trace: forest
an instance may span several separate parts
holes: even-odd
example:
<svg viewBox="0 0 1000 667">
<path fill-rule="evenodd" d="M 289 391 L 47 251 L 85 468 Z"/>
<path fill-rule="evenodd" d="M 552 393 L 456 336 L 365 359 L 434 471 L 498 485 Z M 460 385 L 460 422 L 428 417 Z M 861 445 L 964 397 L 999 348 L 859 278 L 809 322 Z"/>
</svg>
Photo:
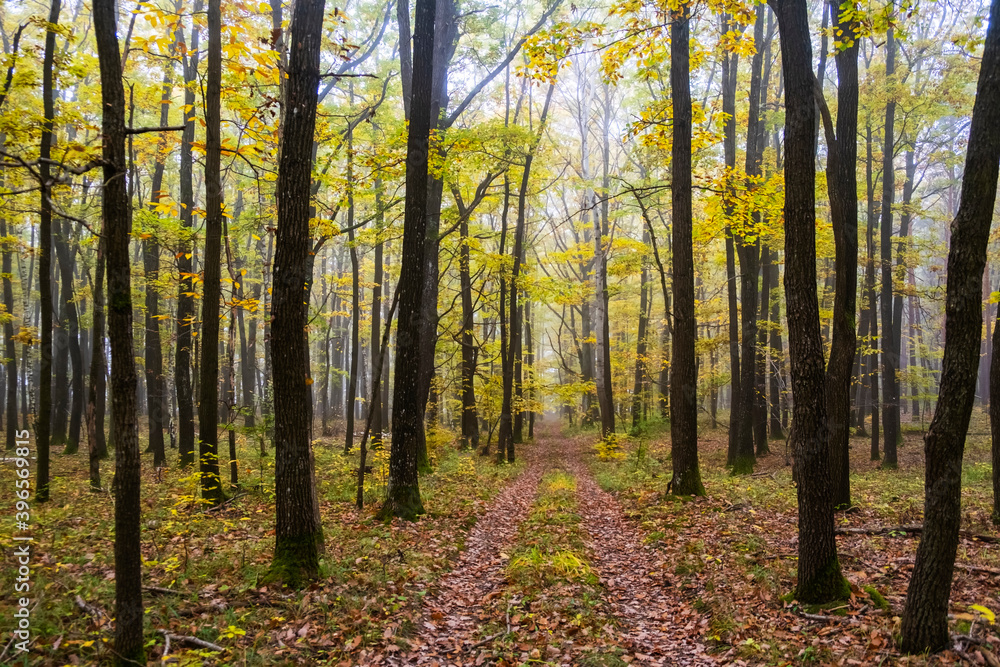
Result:
<svg viewBox="0 0 1000 667">
<path fill-rule="evenodd" d="M 0 7 L 0 325 L 1 528 L 0 665 L 868 665 L 1000 665 L 1000 226 L 993 227 L 1000 161 L 1000 0 L 344 0 L 4 0 Z"/>
</svg>

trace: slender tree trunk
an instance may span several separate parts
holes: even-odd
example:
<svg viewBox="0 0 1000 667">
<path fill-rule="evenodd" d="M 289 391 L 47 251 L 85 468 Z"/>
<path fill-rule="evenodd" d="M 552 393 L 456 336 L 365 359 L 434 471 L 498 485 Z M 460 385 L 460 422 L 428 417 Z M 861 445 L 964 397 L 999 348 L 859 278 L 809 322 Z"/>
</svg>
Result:
<svg viewBox="0 0 1000 667">
<path fill-rule="evenodd" d="M 93 291 L 93 347 L 91 356 L 86 419 L 88 433 L 89 467 L 91 491 L 101 491 L 100 460 L 107 457 L 107 450 L 104 429 L 104 419 L 106 395 L 106 380 L 105 375 L 107 368 L 104 346 L 105 322 L 104 284 L 106 256 L 106 240 L 103 234 L 98 244 Z"/>
<path fill-rule="evenodd" d="M 61 394 L 68 398 L 70 388 L 72 400 L 61 400 L 63 407 L 60 420 L 61 440 L 66 445 L 65 454 L 77 453 L 80 437 L 84 392 L 84 377 L 82 353 L 79 335 L 79 317 L 74 292 L 74 260 L 70 248 L 70 228 L 67 221 L 63 220 L 58 225 L 58 229 L 54 236 L 55 251 L 57 256 L 61 283 L 62 320 L 59 343 L 62 350 L 56 357 L 65 356 L 72 364 L 73 372 L 71 385 L 66 379 L 67 368 L 63 365 L 56 381 L 62 381 Z M 68 431 L 66 427 L 67 408 L 69 420 Z M 55 444 L 55 431 L 52 438 Z"/>
<path fill-rule="evenodd" d="M 997 352 L 1000 348 L 1000 307 L 998 307 L 996 320 L 994 324 L 992 342 L 994 353 L 991 360 L 990 371 L 990 390 L 991 398 L 989 409 L 991 428 L 992 448 L 993 513 L 991 517 L 993 524 L 1000 525 L 1000 356 Z"/>
<path fill-rule="evenodd" d="M 610 86 L 604 85 L 604 113 L 602 133 L 603 138 L 602 153 L 602 192 L 599 221 L 595 210 L 593 213 L 595 253 L 595 268 L 597 336 L 595 376 L 601 414 L 602 434 L 605 438 L 615 433 L 615 415 L 613 393 L 613 378 L 612 373 L 607 275 L 607 257 L 609 248 L 605 247 L 605 237 L 609 235 L 610 153 L 610 139 L 612 110 Z"/>
<path fill-rule="evenodd" d="M 391 442 L 387 498 L 379 513 L 385 517 L 398 516 L 412 520 L 423 512 L 418 476 L 418 454 L 424 433 L 423 414 L 424 406 L 414 389 L 419 380 L 423 350 L 421 345 L 426 257 L 428 208 L 427 201 L 428 157 L 431 120 L 431 102 L 435 29 L 436 0 L 417 0 L 414 23 L 412 95 L 406 166 L 406 192 L 403 245 L 401 255 L 400 295 L 397 331 Z"/>
<path fill-rule="evenodd" d="M 12 278 L 11 244 L 3 241 L 2 248 L 2 266 L 0 270 L 2 274 L 3 288 L 3 301 L 6 312 L 9 316 L 4 323 L 4 341 L 5 375 L 7 386 L 6 419 L 6 449 L 13 448 L 16 439 L 15 434 L 17 427 L 17 402 L 18 376 L 13 324 L 15 311 Z M 8 230 L 6 216 L 0 214 L 0 239 L 8 239 Z"/>
<path fill-rule="evenodd" d="M 725 208 L 726 226 L 725 230 L 727 294 L 728 300 L 728 322 L 731 392 L 727 465 L 732 465 L 737 461 L 739 446 L 740 422 L 742 414 L 740 403 L 743 394 L 741 386 L 742 377 L 740 362 L 739 317 L 736 270 L 736 252 L 733 232 L 728 222 L 733 216 L 735 207 L 732 201 L 733 193 L 727 187 Z M 732 172 L 736 167 L 736 129 L 735 112 L 738 63 L 738 54 L 726 51 L 723 56 L 722 73 L 722 103 L 725 116 L 723 141 L 725 166 Z M 725 13 L 722 18 L 724 31 L 732 30 L 732 17 Z"/>
<path fill-rule="evenodd" d="M 179 280 L 177 303 L 177 319 L 174 375 L 178 408 L 178 451 L 180 464 L 184 469 L 194 464 L 195 441 L 193 394 L 191 367 L 193 338 L 192 332 L 195 315 L 192 253 L 193 241 L 182 236 L 177 257 Z M 192 145 L 195 139 L 195 88 L 198 68 L 199 48 L 199 30 L 192 24 L 190 45 L 187 51 L 192 54 L 184 60 L 185 100 L 185 121 L 180 150 L 180 219 L 182 228 L 188 233 L 193 229 L 193 213 L 194 205 Z M 202 10 L 202 0 L 195 0 L 194 8 L 195 14 Z"/>
<path fill-rule="evenodd" d="M 839 49 L 835 56 L 838 73 L 838 103 L 835 136 L 831 136 L 828 127 L 828 185 L 835 244 L 835 291 L 832 328 L 833 336 L 826 377 L 831 482 L 834 508 L 849 507 L 851 503 L 849 453 L 850 421 L 850 394 L 857 339 L 855 325 L 857 314 L 857 257 L 858 253 L 857 178 L 858 56 L 858 46 L 852 22 L 840 20 L 841 5 L 838 0 L 830 0 L 829 9 L 841 39 L 849 46 Z"/>
<path fill-rule="evenodd" d="M 881 343 L 883 399 L 882 415 L 885 457 L 882 466 L 888 468 L 897 468 L 897 446 L 900 436 L 899 405 L 899 385 L 897 375 L 899 356 L 897 347 L 899 336 L 893 318 L 893 277 L 891 251 L 892 229 L 892 209 L 895 195 L 894 140 L 895 100 L 891 97 L 886 103 L 885 118 L 885 131 L 883 145 L 883 184 L 881 218 L 881 303 L 882 335 Z M 893 77 L 895 70 L 895 46 L 894 28 L 887 30 L 886 49 L 886 78 Z"/>
<path fill-rule="evenodd" d="M 798 478 L 799 535 L 797 600 L 804 603 L 822 603 L 845 598 L 851 593 L 848 584 L 841 574 L 834 536 L 833 507 L 829 471 L 830 460 L 827 436 L 826 394 L 823 347 L 816 289 L 815 220 L 815 80 L 810 66 L 812 59 L 806 0 L 777 0 L 782 62 L 785 87 L 785 249 L 786 267 L 784 279 L 789 335 L 794 412 L 792 434 Z"/>
<path fill-rule="evenodd" d="M 634 374 L 632 409 L 632 428 L 635 432 L 639 429 L 642 416 L 643 392 L 643 382 L 646 370 L 647 340 L 648 317 L 647 313 L 649 298 L 649 275 L 647 262 L 644 258 L 640 274 L 640 294 L 639 315 L 636 348 L 636 358 Z M 644 228 L 643 233 L 643 243 L 649 245 L 649 232 Z"/>
<path fill-rule="evenodd" d="M 464 215 L 460 224 L 460 251 L 459 264 L 462 310 L 462 332 L 461 336 L 462 354 L 462 410 L 461 427 L 462 448 L 476 450 L 479 446 L 479 433 L 475 389 L 475 378 L 478 347 L 476 347 L 473 333 L 474 323 L 474 314 L 472 296 L 468 219 Z"/>
<path fill-rule="evenodd" d="M 946 340 L 939 395 L 949 399 L 938 402 L 925 441 L 925 496 L 924 529 L 917 552 L 902 621 L 902 650 L 912 653 L 939 650 L 949 645 L 948 611 L 955 558 L 959 540 L 962 464 L 965 440 L 974 403 L 983 318 L 981 288 L 1000 169 L 1000 94 L 1000 0 L 993 0 L 970 129 L 960 204 L 951 228 L 951 240 L 948 258 L 945 315 Z"/>
<path fill-rule="evenodd" d="M 114 652 L 116 665 L 144 664 L 141 544 L 140 468 L 141 464 L 136 419 L 136 378 L 133 343 L 131 277 L 129 250 L 131 219 L 124 175 L 126 171 L 125 136 L 125 101 L 116 25 L 116 5 L 112 0 L 93 0 L 93 20 L 99 59 L 103 117 L 103 233 L 106 240 L 108 288 L 108 327 L 111 349 L 111 373 L 113 413 L 112 427 L 116 442 L 114 487 L 115 501 L 115 625 Z"/>
<path fill-rule="evenodd" d="M 373 390 L 371 394 L 370 414 L 372 444 L 375 449 L 381 448 L 384 428 L 384 406 L 379 389 L 380 382 L 378 377 L 385 362 L 380 358 L 381 316 L 383 293 L 383 283 L 385 279 L 383 251 L 384 242 L 382 238 L 384 223 L 383 184 L 380 178 L 375 179 L 375 224 L 377 236 L 374 249 L 374 273 L 371 315 L 372 320 L 370 349 L 371 349 L 371 369 Z"/>
<path fill-rule="evenodd" d="M 689 57 L 689 9 L 686 4 L 671 19 L 671 81 L 673 113 L 672 178 L 672 255 L 674 311 L 673 316 L 673 347 L 670 390 L 672 477 L 669 488 L 676 495 L 705 495 L 698 463 L 697 422 L 697 378 L 695 348 L 696 336 L 692 223 L 692 166 L 691 158 L 692 124 Z"/>
<path fill-rule="evenodd" d="M 309 395 L 308 340 L 303 334 L 307 323 L 307 307 L 302 294 L 311 279 L 309 255 L 311 249 L 309 229 L 312 156 L 320 76 L 320 51 L 323 32 L 324 0 L 299 0 L 294 5 L 286 86 L 287 106 L 280 143 L 279 171 L 276 194 L 278 210 L 277 236 L 272 297 L 272 333 L 280 343 L 272 348 L 274 397 L 276 518 L 275 549 L 269 576 L 297 589 L 319 575 L 319 556 L 323 540 L 318 514 L 314 463 L 310 439 L 311 432 Z"/>
</svg>

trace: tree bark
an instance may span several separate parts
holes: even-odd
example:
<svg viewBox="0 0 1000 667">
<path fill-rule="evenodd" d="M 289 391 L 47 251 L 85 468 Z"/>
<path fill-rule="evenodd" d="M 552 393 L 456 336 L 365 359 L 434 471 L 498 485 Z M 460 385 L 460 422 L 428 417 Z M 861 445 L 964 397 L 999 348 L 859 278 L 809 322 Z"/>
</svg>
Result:
<svg viewBox="0 0 1000 667">
<path fill-rule="evenodd" d="M 742 398 L 740 356 L 738 294 L 737 289 L 735 240 L 729 221 L 733 216 L 735 208 L 731 200 L 733 193 L 727 187 L 725 209 L 726 224 L 725 231 L 727 295 L 728 301 L 728 325 L 731 387 L 730 415 L 728 437 L 727 465 L 733 465 L 738 457 L 741 411 L 740 402 Z M 736 129 L 735 112 L 738 65 L 738 54 L 726 51 L 723 55 L 722 72 L 722 103 L 725 116 L 723 141 L 725 166 L 730 172 L 736 168 Z M 724 14 L 722 19 L 724 32 L 733 28 L 730 14 Z"/>
<path fill-rule="evenodd" d="M 903 651 L 914 653 L 939 650 L 949 645 L 948 616 L 951 583 L 959 537 L 962 464 L 966 434 L 974 404 L 983 318 L 981 288 L 1000 169 L 1000 99 L 1000 0 L 993 0 L 971 123 L 959 208 L 951 227 L 951 240 L 948 258 L 945 315 L 946 339 L 939 395 L 948 399 L 939 401 L 925 439 L 925 493 L 924 530 L 918 549 L 901 625 Z"/>
<path fill-rule="evenodd" d="M 882 412 L 885 457 L 882 464 L 884 468 L 897 468 L 897 446 L 900 436 L 899 399 L 899 385 L 897 375 L 899 360 L 898 346 L 899 334 L 893 319 L 892 229 L 892 209 L 895 193 L 894 140 L 895 101 L 891 96 L 885 106 L 885 131 L 883 143 L 883 186 L 881 212 L 881 246 L 880 250 L 881 270 L 881 320 L 882 336 L 881 340 L 883 405 Z M 894 28 L 887 30 L 886 49 L 886 78 L 893 77 L 895 70 L 895 46 Z"/>
<path fill-rule="evenodd" d="M 837 0 L 829 0 L 829 10 L 839 34 L 837 40 L 850 45 L 839 48 L 835 56 L 838 74 L 838 101 L 835 137 L 828 137 L 828 188 L 835 245 L 835 295 L 834 299 L 831 348 L 826 377 L 831 482 L 834 508 L 845 508 L 851 505 L 850 490 L 849 443 L 850 431 L 850 395 L 857 338 L 855 326 L 857 311 L 857 255 L 858 251 L 857 178 L 858 54 L 858 43 L 852 21 L 841 19 L 841 3 Z"/>
<path fill-rule="evenodd" d="M 121 666 L 145 663 L 141 567 L 140 453 L 136 420 L 136 377 L 133 346 L 131 278 L 129 251 L 131 219 L 125 179 L 126 167 L 125 140 L 125 100 L 118 40 L 116 34 L 116 8 L 114 0 L 93 0 L 93 21 L 99 59 L 103 117 L 103 232 L 106 239 L 108 291 L 108 327 L 111 350 L 111 374 L 114 434 L 116 447 L 114 487 L 115 503 L 115 611 L 114 662 Z"/>
<path fill-rule="evenodd" d="M 308 305 L 302 295 L 311 278 L 309 271 L 310 237 L 309 229 L 312 158 L 320 76 L 320 51 L 323 32 L 324 0 L 300 0 L 294 4 L 286 85 L 287 106 L 281 140 L 277 189 L 278 224 L 273 276 L 271 333 L 280 344 L 272 347 L 273 364 L 276 515 L 275 550 L 268 578 L 299 588 L 319 575 L 319 556 L 323 538 L 318 515 L 314 463 L 310 439 L 308 341 L 305 335 Z"/>
<path fill-rule="evenodd" d="M 644 257 L 640 273 L 640 292 L 639 315 L 636 346 L 636 356 L 633 385 L 632 412 L 632 431 L 638 431 L 642 418 L 643 392 L 643 383 L 646 371 L 647 340 L 648 318 L 647 313 L 649 298 L 649 280 L 648 263 Z M 644 244 L 649 244 L 649 232 L 644 227 L 642 240 Z"/>
<path fill-rule="evenodd" d="M 423 332 L 425 270 L 425 250 L 427 235 L 428 164 L 435 27 L 436 0 L 417 0 L 415 18 L 411 112 L 407 147 L 403 245 L 401 255 L 400 293 L 393 395 L 392 430 L 387 498 L 379 513 L 385 517 L 397 516 L 412 520 L 423 512 L 418 476 L 418 451 L 424 435 L 423 413 L 424 407 L 415 389 L 419 380 L 423 350 L 420 338 Z"/>
<path fill-rule="evenodd" d="M 208 44 L 205 110 L 206 136 L 205 178 L 206 198 L 204 271 L 200 345 L 201 351 L 199 387 L 199 469 L 201 473 L 202 496 L 213 507 L 223 503 L 225 496 L 220 479 L 218 448 L 220 306 L 221 292 L 221 248 L 223 209 L 223 197 L 221 177 L 221 0 L 208 0 Z"/>
<path fill-rule="evenodd" d="M 178 447 L 179 461 L 182 468 L 190 467 L 194 464 L 195 440 L 193 393 L 191 367 L 193 338 L 192 332 L 195 315 L 192 253 L 193 243 L 189 237 L 182 235 L 176 262 L 179 276 L 174 377 L 178 409 Z M 180 150 L 180 221 L 185 234 L 191 233 L 193 226 L 193 212 L 194 206 L 192 145 L 195 139 L 195 88 L 197 77 L 199 53 L 199 30 L 192 23 L 191 34 L 190 56 L 184 59 L 185 90 L 184 95 L 185 108 L 191 110 L 184 113 L 185 121 Z M 194 13 L 202 11 L 202 0 L 195 0 Z"/>
<path fill-rule="evenodd" d="M 784 279 L 789 335 L 794 411 L 792 433 L 798 479 L 799 534 L 797 600 L 806 603 L 820 603 L 846 598 L 851 591 L 840 570 L 834 536 L 833 508 L 829 474 L 830 459 L 827 426 L 823 344 L 820 333 L 819 307 L 816 288 L 815 195 L 815 126 L 816 104 L 806 0 L 776 0 L 785 88 L 785 249 L 786 267 Z"/>
<path fill-rule="evenodd" d="M 461 445 L 463 449 L 479 449 L 479 432 L 475 390 L 475 377 L 478 348 L 476 347 L 473 333 L 474 323 L 474 314 L 472 296 L 468 218 L 464 215 L 460 223 L 460 251 L 459 264 L 462 312 L 462 331 L 461 335 L 462 357 L 462 392 Z"/>
<path fill-rule="evenodd" d="M 696 332 L 693 254 L 692 183 L 692 110 L 690 92 L 689 42 L 689 7 L 685 4 L 671 17 L 671 81 L 673 114 L 672 177 L 672 254 L 674 311 L 670 393 L 671 443 L 673 474 L 669 488 L 676 495 L 705 495 L 698 463 L 697 420 L 697 378 L 695 348 Z"/>
</svg>

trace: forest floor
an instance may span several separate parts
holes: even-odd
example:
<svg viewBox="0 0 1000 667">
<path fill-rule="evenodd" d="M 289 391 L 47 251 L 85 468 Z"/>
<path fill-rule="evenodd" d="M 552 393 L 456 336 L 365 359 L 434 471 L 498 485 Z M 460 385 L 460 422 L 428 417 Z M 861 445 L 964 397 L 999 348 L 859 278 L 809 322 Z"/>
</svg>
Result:
<svg viewBox="0 0 1000 667">
<path fill-rule="evenodd" d="M 971 536 L 998 537 L 990 522 L 989 436 L 970 436 L 965 456 L 962 539 L 952 594 L 954 649 L 935 656 L 904 657 L 893 645 L 918 538 L 904 527 L 921 522 L 923 467 L 920 432 L 907 428 L 897 470 L 882 470 L 869 459 L 867 440 L 852 440 L 852 492 L 856 508 L 837 517 L 840 559 L 853 590 L 851 599 L 828 609 L 804 609 L 787 595 L 794 588 L 796 543 L 795 492 L 782 441 L 773 442 L 774 453 L 760 459 L 753 476 L 730 477 L 725 469 L 725 429 L 701 429 L 701 466 L 709 497 L 689 499 L 664 494 L 670 477 L 669 438 L 653 432 L 623 440 L 621 451 L 597 450 L 595 432 L 567 434 L 543 428 L 535 442 L 520 447 L 517 465 L 498 465 L 471 452 L 456 452 L 451 435 L 439 431 L 429 440 L 435 471 L 420 478 L 427 514 L 416 523 L 374 521 L 373 509 L 384 490 L 385 452 L 375 452 L 366 485 L 366 509 L 353 508 L 355 456 L 343 456 L 335 439 L 320 438 L 315 451 L 326 544 L 323 578 L 304 592 L 261 586 L 273 543 L 273 457 L 262 456 L 240 438 L 241 484 L 225 507 L 209 513 L 195 501 L 196 477 L 174 468 L 143 471 L 143 547 L 149 664 L 210 665 L 328 664 L 333 665 L 601 665 L 979 664 L 996 667 L 1000 641 L 989 615 L 1000 611 L 1000 546 Z M 55 456 L 52 502 L 36 508 L 32 625 L 36 638 L 28 665 L 105 664 L 111 657 L 113 590 L 113 498 L 88 492 L 83 456 Z M 14 567 L 0 569 L 0 590 L 13 590 Z M 13 595 L 0 594 L 0 616 L 11 619 Z M 0 485 L 14 482 L 14 467 L 0 462 Z M 11 660 L 10 645 L 0 647 L 0 666 Z M 4 534 L 14 526 L 6 516 L 0 520 Z M 168 655 L 163 633 L 173 635 Z M 972 433 L 987 430 L 974 419 Z"/>
</svg>

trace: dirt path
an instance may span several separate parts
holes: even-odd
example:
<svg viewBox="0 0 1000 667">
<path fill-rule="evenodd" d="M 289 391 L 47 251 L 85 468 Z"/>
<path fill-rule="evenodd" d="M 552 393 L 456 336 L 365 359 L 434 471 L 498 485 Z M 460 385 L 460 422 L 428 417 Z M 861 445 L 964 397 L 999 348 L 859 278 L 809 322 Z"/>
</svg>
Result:
<svg viewBox="0 0 1000 667">
<path fill-rule="evenodd" d="M 697 641 L 697 625 L 702 618 L 683 598 L 682 593 L 671 585 L 669 564 L 656 551 L 645 544 L 637 528 L 627 522 L 619 504 L 613 496 L 601 490 L 583 460 L 581 452 L 570 461 L 569 468 L 577 477 L 578 501 L 584 525 L 590 535 L 589 547 L 593 559 L 591 564 L 607 592 L 607 599 L 618 622 L 618 645 L 635 656 L 638 665 L 712 665 L 717 663 L 705 651 L 705 647 Z"/>
<path fill-rule="evenodd" d="M 390 665 L 455 665 L 474 664 L 482 646 L 486 644 L 478 631 L 488 618 L 487 602 L 502 592 L 505 584 L 504 569 L 509 549 L 516 537 L 518 527 L 525 518 L 536 496 L 540 479 L 551 463 L 551 450 L 543 446 L 535 446 L 522 450 L 529 464 L 524 472 L 495 499 L 470 532 L 461 556 L 452 571 L 445 575 L 425 601 L 418 635 L 409 641 L 413 650 L 407 654 L 387 661 Z"/>
<path fill-rule="evenodd" d="M 424 602 L 416 636 L 409 640 L 411 651 L 379 654 L 376 663 L 395 665 L 469 666 L 495 663 L 489 651 L 495 637 L 483 635 L 486 625 L 503 626 L 503 614 L 495 600 L 504 594 L 507 583 L 504 570 L 521 526 L 537 497 L 540 480 L 546 472 L 561 467 L 572 473 L 577 483 L 577 502 L 587 540 L 590 563 L 607 595 L 604 601 L 614 617 L 602 642 L 609 650 L 621 648 L 635 665 L 717 665 L 697 640 L 697 625 L 701 618 L 672 586 L 668 565 L 658 553 L 645 545 L 635 526 L 628 524 L 616 499 L 599 488 L 585 462 L 585 443 L 581 440 L 572 441 L 552 432 L 540 438 L 538 443 L 523 450 L 529 463 L 525 471 L 495 499 L 470 532 L 463 552 L 452 571 L 441 579 Z M 578 653 L 573 641 L 564 641 L 567 650 L 555 664 L 574 664 L 565 657 Z"/>
</svg>

